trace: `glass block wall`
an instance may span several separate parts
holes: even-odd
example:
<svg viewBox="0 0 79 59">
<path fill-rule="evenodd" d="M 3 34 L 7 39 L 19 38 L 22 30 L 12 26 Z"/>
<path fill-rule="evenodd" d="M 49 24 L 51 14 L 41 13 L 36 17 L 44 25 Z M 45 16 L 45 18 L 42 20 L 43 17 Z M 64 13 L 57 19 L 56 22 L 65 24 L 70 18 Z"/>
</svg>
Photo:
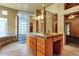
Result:
<svg viewBox="0 0 79 59">
<path fill-rule="evenodd" d="M 25 43 L 26 41 L 26 37 L 29 32 L 29 13 L 23 12 L 19 12 L 18 15 L 18 37 L 19 43 Z"/>
</svg>

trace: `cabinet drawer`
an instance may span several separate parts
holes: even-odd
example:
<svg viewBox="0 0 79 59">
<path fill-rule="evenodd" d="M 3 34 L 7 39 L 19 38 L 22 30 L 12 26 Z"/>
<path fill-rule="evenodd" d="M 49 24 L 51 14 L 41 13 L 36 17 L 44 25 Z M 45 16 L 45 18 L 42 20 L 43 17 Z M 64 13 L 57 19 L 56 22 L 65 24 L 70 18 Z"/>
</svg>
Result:
<svg viewBox="0 0 79 59">
<path fill-rule="evenodd" d="M 63 39 L 63 36 L 55 36 L 54 38 L 54 42 L 59 40 Z"/>
<path fill-rule="evenodd" d="M 39 51 L 37 51 L 37 56 L 46 56 L 43 54 Z"/>
<path fill-rule="evenodd" d="M 45 55 L 45 49 L 43 49 L 39 47 L 37 47 L 37 51 L 39 51 L 43 54 Z"/>
<path fill-rule="evenodd" d="M 54 41 L 55 42 L 61 39 L 57 38 L 54 38 L 53 42 Z"/>
<path fill-rule="evenodd" d="M 37 47 L 39 47 L 43 49 L 45 49 L 45 44 L 37 43 Z"/>
<path fill-rule="evenodd" d="M 37 40 L 37 43 L 45 44 L 45 41 L 43 41 Z"/>
<path fill-rule="evenodd" d="M 41 38 L 37 38 L 37 42 L 44 43 L 45 45 L 45 39 Z"/>
<path fill-rule="evenodd" d="M 32 43 L 36 43 L 36 39 L 34 40 L 35 39 L 31 40 Z"/>
</svg>

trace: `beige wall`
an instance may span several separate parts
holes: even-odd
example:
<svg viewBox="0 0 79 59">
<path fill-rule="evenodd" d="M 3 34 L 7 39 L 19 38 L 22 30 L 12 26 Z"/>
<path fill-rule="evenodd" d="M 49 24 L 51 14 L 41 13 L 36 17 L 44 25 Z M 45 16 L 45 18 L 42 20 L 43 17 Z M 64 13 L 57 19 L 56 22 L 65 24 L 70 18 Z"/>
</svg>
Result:
<svg viewBox="0 0 79 59">
<path fill-rule="evenodd" d="M 41 23 L 41 19 L 37 21 L 39 21 L 39 31 L 40 33 L 44 33 L 44 25 L 42 26 L 42 24 L 44 24 L 44 22 L 43 23 Z M 43 29 L 41 30 L 41 28 Z M 41 26 L 42 26 L 42 27 Z"/>
<path fill-rule="evenodd" d="M 58 15 L 58 33 L 64 33 L 64 14 L 63 16 L 64 8 L 64 4 L 58 4 L 58 12 L 59 10 Z"/>
<path fill-rule="evenodd" d="M 47 11 L 46 12 L 46 32 L 47 34 L 49 30 L 49 33 L 52 33 L 52 13 L 51 13 Z"/>
<path fill-rule="evenodd" d="M 7 15 L 8 21 L 8 32 L 11 33 L 15 33 L 16 26 L 16 22 L 15 22 L 17 15 L 17 11 L 12 9 L 0 6 L 0 11 L 3 10 L 9 11 L 8 12 L 8 17 Z M 5 16 L 0 16 L 3 17 Z"/>
</svg>

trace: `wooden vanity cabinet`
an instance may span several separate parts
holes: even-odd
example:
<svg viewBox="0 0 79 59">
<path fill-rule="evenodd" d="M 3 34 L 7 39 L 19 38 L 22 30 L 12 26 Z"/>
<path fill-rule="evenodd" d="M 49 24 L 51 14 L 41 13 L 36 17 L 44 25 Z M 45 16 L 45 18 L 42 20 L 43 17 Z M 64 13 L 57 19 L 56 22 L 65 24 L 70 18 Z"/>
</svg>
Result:
<svg viewBox="0 0 79 59">
<path fill-rule="evenodd" d="M 61 55 L 63 50 L 63 44 L 64 46 L 63 41 L 63 35 L 55 35 L 44 37 L 35 35 L 31 35 L 30 38 L 30 47 L 32 51 L 33 55 L 38 56 L 50 56 L 57 55 Z"/>
</svg>

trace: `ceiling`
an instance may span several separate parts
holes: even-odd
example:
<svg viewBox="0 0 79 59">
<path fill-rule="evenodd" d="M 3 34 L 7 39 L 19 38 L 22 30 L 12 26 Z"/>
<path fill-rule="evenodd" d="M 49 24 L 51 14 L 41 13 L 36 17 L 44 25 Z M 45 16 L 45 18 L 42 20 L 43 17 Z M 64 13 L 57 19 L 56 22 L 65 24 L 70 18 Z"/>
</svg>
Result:
<svg viewBox="0 0 79 59">
<path fill-rule="evenodd" d="M 18 10 L 25 11 L 33 14 L 33 12 L 34 14 L 36 9 L 41 9 L 42 8 L 42 4 L 44 4 L 45 7 L 47 7 L 53 4 L 51 3 L 0 3 L 0 5 L 10 8 Z"/>
</svg>

